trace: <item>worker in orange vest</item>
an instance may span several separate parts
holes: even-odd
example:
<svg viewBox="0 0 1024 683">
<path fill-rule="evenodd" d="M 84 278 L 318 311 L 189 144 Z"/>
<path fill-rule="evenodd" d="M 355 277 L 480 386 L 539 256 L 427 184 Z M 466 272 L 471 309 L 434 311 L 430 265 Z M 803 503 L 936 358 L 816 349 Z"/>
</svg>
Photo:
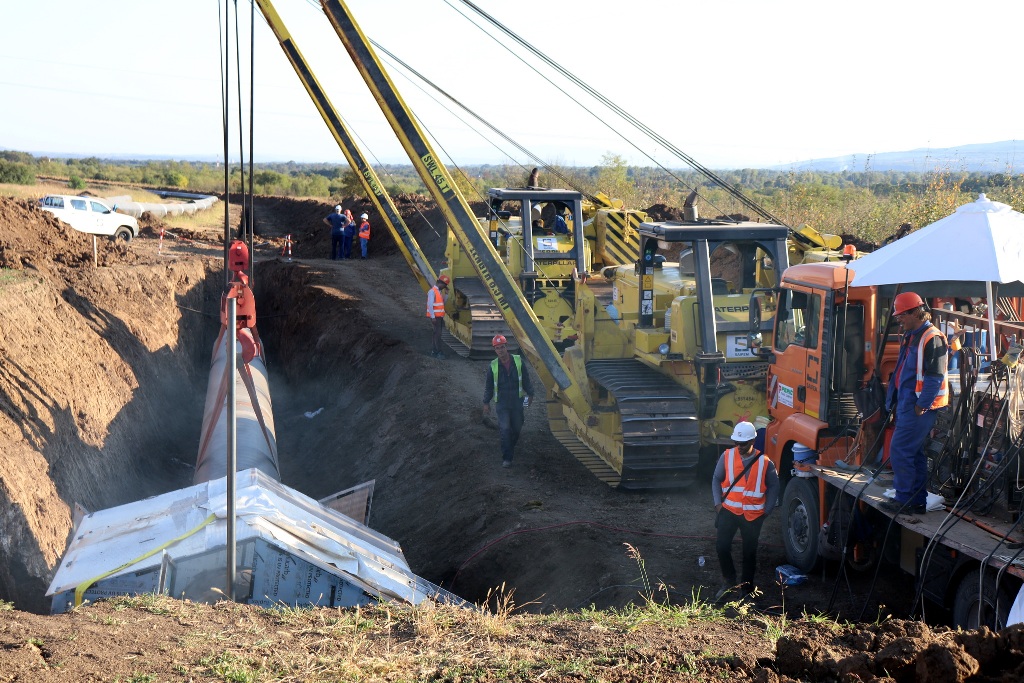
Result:
<svg viewBox="0 0 1024 683">
<path fill-rule="evenodd" d="M 444 325 L 445 307 L 445 298 L 442 290 L 446 293 L 450 280 L 448 275 L 443 274 L 437 278 L 436 284 L 428 292 L 427 298 L 426 315 L 432 322 L 432 348 L 431 357 L 445 359 L 441 346 L 442 333 Z"/>
<path fill-rule="evenodd" d="M 755 590 L 756 557 L 759 537 L 765 519 L 776 506 L 780 488 L 778 475 L 774 464 L 753 446 L 757 435 L 755 427 L 749 422 L 743 421 L 736 424 L 731 437 L 735 445 L 722 453 L 712 478 L 712 492 L 715 505 L 717 536 L 716 548 L 724 581 L 715 598 L 718 603 L 730 595 L 739 598 L 751 595 Z M 742 583 L 737 583 L 737 575 L 731 552 L 732 543 L 737 531 L 742 535 Z"/>
<path fill-rule="evenodd" d="M 949 403 L 949 389 L 947 375 L 948 345 L 945 335 L 930 322 L 931 315 L 921 297 L 913 292 L 902 292 L 893 301 L 893 313 L 903 334 L 898 359 L 887 389 L 886 407 L 890 414 L 895 414 L 895 426 L 889 449 L 889 458 L 893 471 L 894 500 L 885 500 L 879 507 L 891 513 L 925 514 L 927 509 L 928 458 L 924 450 L 926 438 L 934 425 L 939 411 Z"/>
<path fill-rule="evenodd" d="M 358 236 L 360 240 L 361 252 L 361 259 L 367 259 L 367 254 L 368 244 L 370 237 L 370 225 L 368 221 L 368 214 L 362 213 L 360 216 L 360 223 L 358 229 Z"/>
</svg>

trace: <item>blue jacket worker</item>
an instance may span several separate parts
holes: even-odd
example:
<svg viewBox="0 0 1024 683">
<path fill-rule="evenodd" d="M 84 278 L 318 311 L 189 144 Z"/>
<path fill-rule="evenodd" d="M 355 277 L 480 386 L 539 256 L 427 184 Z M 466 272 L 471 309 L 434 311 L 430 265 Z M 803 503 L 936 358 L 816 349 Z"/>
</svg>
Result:
<svg viewBox="0 0 1024 683">
<path fill-rule="evenodd" d="M 335 260 L 343 258 L 342 251 L 342 241 L 344 228 L 347 223 L 347 219 L 343 212 L 342 205 L 336 205 L 333 213 L 323 219 L 323 222 L 331 227 L 331 259 Z"/>
<path fill-rule="evenodd" d="M 524 409 L 531 402 L 532 390 L 529 374 L 521 356 L 508 353 L 507 338 L 499 334 L 493 338 L 492 345 L 498 357 L 489 366 L 486 373 L 483 411 L 486 415 L 490 410 L 490 403 L 494 402 L 498 422 L 502 455 L 502 466 L 507 468 L 511 466 L 515 447 L 524 423 Z"/>
<path fill-rule="evenodd" d="M 344 213 L 347 221 L 343 231 L 342 242 L 342 259 L 351 259 L 351 251 L 353 242 L 356 232 L 356 225 L 352 214 L 350 210 L 346 209 Z"/>
<path fill-rule="evenodd" d="M 948 404 L 949 393 L 947 370 L 948 349 L 945 335 L 930 322 L 931 316 L 920 296 L 912 292 L 904 292 L 895 297 L 893 309 L 903 335 L 895 370 L 889 382 L 886 400 L 886 409 L 895 414 L 895 426 L 888 457 L 893 470 L 895 500 L 882 502 L 881 508 L 892 513 L 926 513 L 928 460 L 924 450 L 925 441 L 937 418 L 937 412 Z"/>
</svg>

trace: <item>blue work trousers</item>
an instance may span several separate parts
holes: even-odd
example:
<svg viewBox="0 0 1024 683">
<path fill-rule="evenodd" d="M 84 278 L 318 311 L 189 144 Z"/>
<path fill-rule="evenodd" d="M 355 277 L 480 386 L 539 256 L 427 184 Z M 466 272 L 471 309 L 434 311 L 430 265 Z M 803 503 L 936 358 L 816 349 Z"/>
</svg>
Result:
<svg viewBox="0 0 1024 683">
<path fill-rule="evenodd" d="M 517 401 L 514 405 L 506 407 L 497 406 L 496 412 L 499 431 L 501 448 L 503 461 L 512 462 L 514 450 L 524 423 L 524 411 L 521 401 Z"/>
<path fill-rule="evenodd" d="M 353 235 L 345 235 L 342 237 L 341 250 L 341 259 L 347 259 L 351 258 L 351 252 L 353 239 Z"/>
<path fill-rule="evenodd" d="M 361 254 L 363 259 L 367 259 L 367 252 L 368 244 L 369 240 L 365 238 L 360 238 L 361 248 Z"/>
<path fill-rule="evenodd" d="M 344 258 L 343 251 L 343 237 L 340 235 L 331 235 L 331 259 L 336 260 L 340 258 Z"/>
<path fill-rule="evenodd" d="M 915 413 L 915 404 L 909 401 L 898 403 L 894 431 L 889 450 L 889 458 L 893 471 L 893 481 L 897 502 L 901 504 L 908 502 L 912 505 L 924 505 L 927 501 L 926 481 L 928 476 L 928 460 L 924 450 L 925 441 L 933 426 L 937 417 L 937 410 L 929 410 L 919 417 Z"/>
</svg>

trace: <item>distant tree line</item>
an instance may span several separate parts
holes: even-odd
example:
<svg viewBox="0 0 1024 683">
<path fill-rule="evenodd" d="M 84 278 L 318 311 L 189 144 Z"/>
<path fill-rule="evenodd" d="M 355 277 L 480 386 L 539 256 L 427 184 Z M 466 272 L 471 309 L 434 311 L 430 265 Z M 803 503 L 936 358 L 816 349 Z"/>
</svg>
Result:
<svg viewBox="0 0 1024 683">
<path fill-rule="evenodd" d="M 873 170 L 833 172 L 754 169 L 716 170 L 718 176 L 791 226 L 810 224 L 822 232 L 853 235 L 877 243 L 904 222 L 919 227 L 950 214 L 957 206 L 976 199 L 979 192 L 1024 212 L 1024 176 L 1007 173 L 984 173 L 945 169 L 928 172 L 886 172 Z M 628 166 L 622 157 L 610 153 L 592 167 L 549 166 L 541 169 L 541 185 L 549 187 L 573 187 L 591 195 L 600 192 L 624 201 L 628 208 L 644 209 L 660 204 L 679 208 L 691 190 L 697 190 L 700 215 L 707 217 L 741 214 L 757 219 L 751 210 L 697 171 Z M 83 188 L 87 180 L 186 189 L 199 192 L 222 193 L 225 169 L 221 163 L 155 160 L 143 161 L 37 157 L 24 152 L 0 151 L 0 183 L 33 184 L 38 176 L 66 178 L 72 188 Z M 320 198 L 329 201 L 366 194 L 358 178 L 347 165 L 285 162 L 255 164 L 251 179 L 246 166 L 244 180 L 257 194 Z M 471 201 L 483 198 L 488 187 L 525 185 L 531 168 L 501 164 L 449 167 L 459 190 Z M 427 189 L 411 165 L 385 164 L 374 169 L 389 194 L 426 193 Z M 236 163 L 229 168 L 230 192 L 242 192 L 243 170 Z"/>
</svg>

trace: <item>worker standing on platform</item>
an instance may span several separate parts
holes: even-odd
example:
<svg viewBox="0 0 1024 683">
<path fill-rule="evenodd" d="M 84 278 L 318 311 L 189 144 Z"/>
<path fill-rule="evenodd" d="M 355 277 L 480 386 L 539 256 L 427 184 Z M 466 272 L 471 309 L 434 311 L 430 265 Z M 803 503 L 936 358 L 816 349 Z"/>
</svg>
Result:
<svg viewBox="0 0 1024 683">
<path fill-rule="evenodd" d="M 719 603 L 735 592 L 736 598 L 744 597 L 754 592 L 758 541 L 764 521 L 776 505 L 780 487 L 779 478 L 774 464 L 753 446 L 758 434 L 753 424 L 744 421 L 736 424 L 731 437 L 736 446 L 723 452 L 717 464 L 712 479 L 712 491 L 715 507 L 717 536 L 716 547 L 724 583 L 714 599 Z M 731 552 L 732 542 L 738 530 L 742 539 L 742 584 L 738 584 L 736 569 Z"/>
<path fill-rule="evenodd" d="M 947 360 L 948 348 L 946 336 L 930 322 L 931 315 L 921 297 L 913 292 L 905 292 L 896 296 L 893 303 L 893 312 L 903 334 L 898 359 L 887 389 L 886 407 L 890 414 L 895 414 L 895 426 L 889 450 L 889 460 L 893 470 L 894 499 L 882 502 L 880 508 L 892 513 L 925 514 L 927 507 L 928 458 L 924 451 L 925 440 L 934 425 L 939 411 L 948 404 Z"/>
<path fill-rule="evenodd" d="M 485 415 L 490 412 L 490 403 L 494 400 L 498 423 L 502 456 L 502 466 L 506 468 L 511 466 L 514 452 L 524 421 L 524 408 L 529 406 L 532 394 L 530 377 L 520 355 L 509 354 L 506 337 L 499 334 L 493 338 L 492 345 L 498 357 L 488 367 L 486 376 L 483 411 Z"/>
<path fill-rule="evenodd" d="M 442 290 L 446 293 L 451 278 L 443 274 L 438 277 L 435 285 L 428 291 L 426 313 L 432 324 L 432 348 L 431 357 L 445 359 L 441 346 L 442 333 L 444 325 L 445 305 L 445 298 Z"/>
<path fill-rule="evenodd" d="M 368 259 L 367 251 L 370 238 L 370 225 L 368 221 L 368 214 L 362 213 L 360 216 L 360 223 L 358 229 L 358 236 L 360 240 L 361 252 L 361 259 Z"/>
</svg>

